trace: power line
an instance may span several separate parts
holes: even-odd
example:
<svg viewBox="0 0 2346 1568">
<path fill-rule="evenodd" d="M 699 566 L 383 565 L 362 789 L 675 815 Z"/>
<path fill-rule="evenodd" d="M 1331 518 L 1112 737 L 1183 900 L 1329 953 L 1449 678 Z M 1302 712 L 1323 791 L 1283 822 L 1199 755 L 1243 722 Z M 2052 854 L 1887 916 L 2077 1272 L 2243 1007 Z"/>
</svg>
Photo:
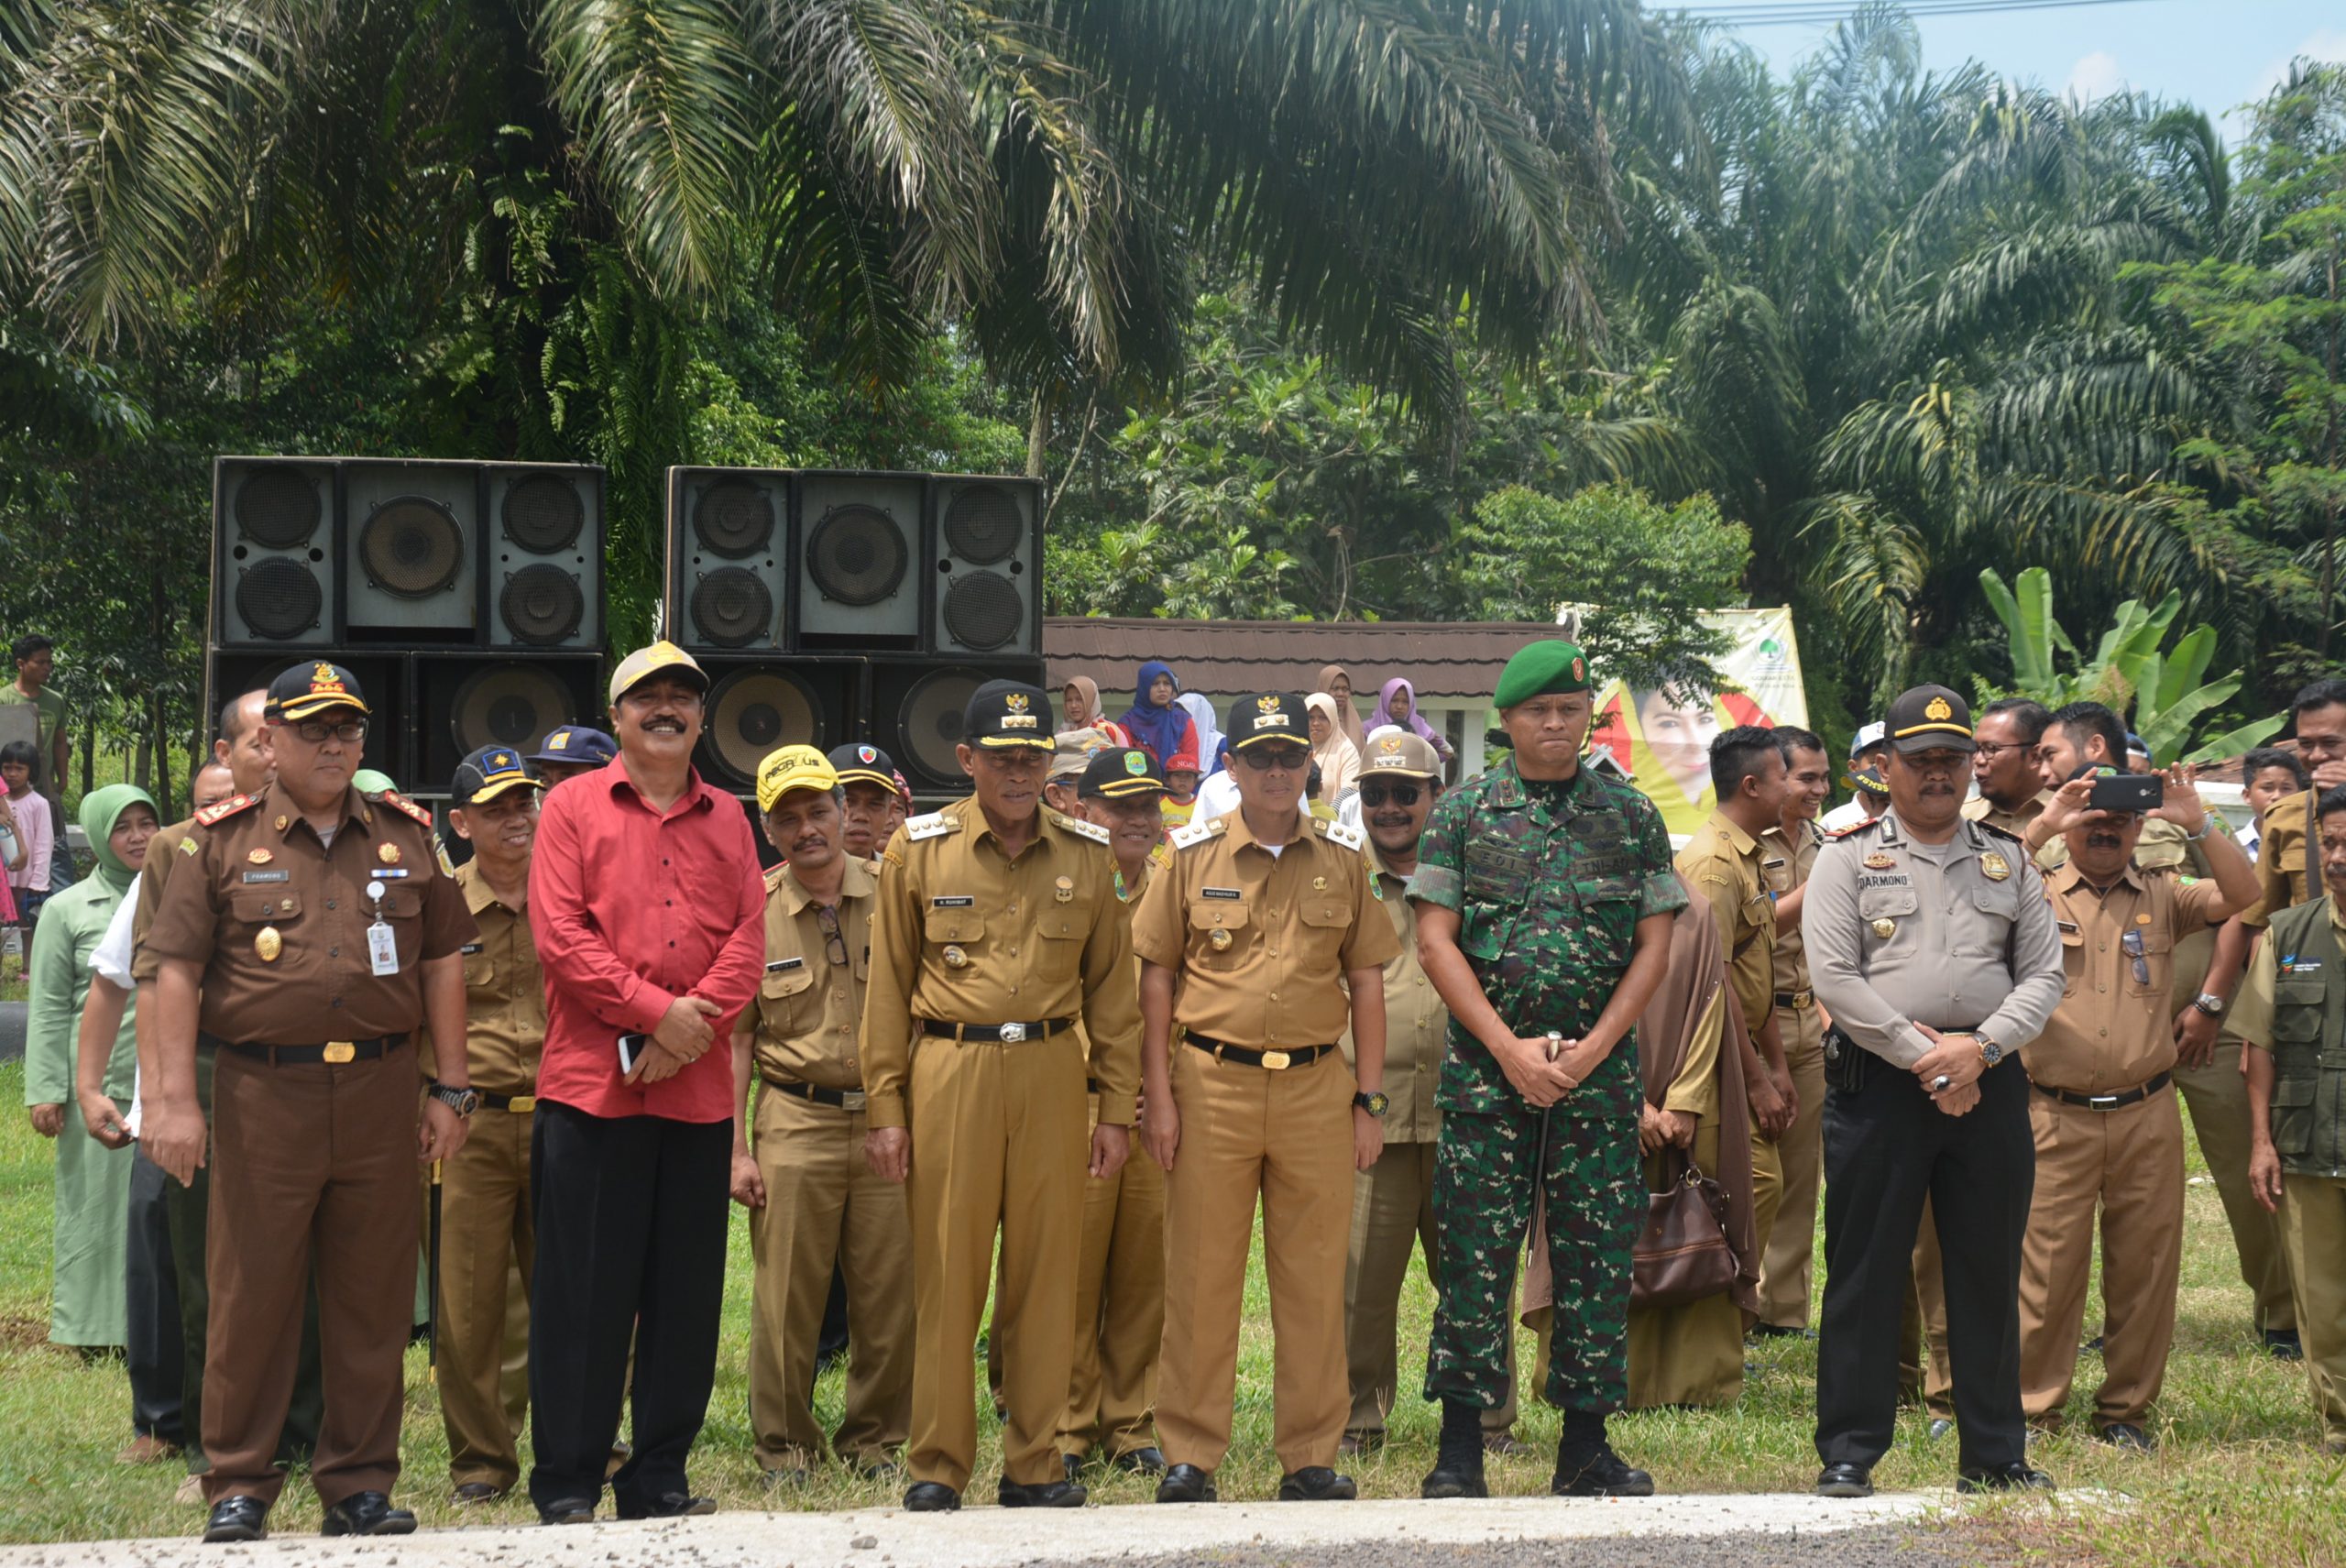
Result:
<svg viewBox="0 0 2346 1568">
<path fill-rule="evenodd" d="M 1844 0 L 1738 0 L 1734 3 L 1700 3 L 1667 8 L 1688 17 L 1750 27 L 1836 23 L 1854 16 L 1859 7 Z M 2162 0 L 1913 0 L 1898 8 L 1907 16 L 1921 18 L 1941 16 L 2055 11 L 2115 5 L 2155 4 Z"/>
</svg>

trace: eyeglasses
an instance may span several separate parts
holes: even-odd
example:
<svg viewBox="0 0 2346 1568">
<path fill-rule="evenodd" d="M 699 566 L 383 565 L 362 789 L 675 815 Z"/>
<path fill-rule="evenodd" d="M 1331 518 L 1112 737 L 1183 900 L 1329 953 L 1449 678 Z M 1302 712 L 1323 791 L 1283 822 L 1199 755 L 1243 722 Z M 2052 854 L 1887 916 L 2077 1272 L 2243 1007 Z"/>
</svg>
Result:
<svg viewBox="0 0 2346 1568">
<path fill-rule="evenodd" d="M 301 720 L 287 726 L 303 741 L 314 745 L 325 743 L 330 738 L 346 743 L 356 743 L 363 740 L 367 727 L 363 720 L 353 720 L 332 723 L 320 719 Z"/>
<path fill-rule="evenodd" d="M 818 927 L 826 940 L 828 961 L 835 966 L 842 966 L 850 963 L 850 955 L 841 932 L 836 909 L 827 905 L 817 905 L 816 911 Z"/>
<path fill-rule="evenodd" d="M 1974 756 L 1978 762 L 1983 763 L 1991 763 L 2002 754 L 2009 751 L 2033 755 L 2036 749 L 2034 745 L 1982 743 L 1975 743 Z"/>
<path fill-rule="evenodd" d="M 1307 750 L 1279 749 L 1275 751 L 1242 750 L 1237 754 L 1247 766 L 1257 772 L 1279 770 L 1293 772 L 1302 771 L 1310 767 L 1310 756 Z"/>
<path fill-rule="evenodd" d="M 1405 784 L 1365 783 L 1360 787 L 1360 798 L 1365 806 L 1372 807 L 1382 806 L 1389 802 L 1404 806 L 1415 806 L 1420 797 L 1421 786 L 1416 783 Z"/>
</svg>

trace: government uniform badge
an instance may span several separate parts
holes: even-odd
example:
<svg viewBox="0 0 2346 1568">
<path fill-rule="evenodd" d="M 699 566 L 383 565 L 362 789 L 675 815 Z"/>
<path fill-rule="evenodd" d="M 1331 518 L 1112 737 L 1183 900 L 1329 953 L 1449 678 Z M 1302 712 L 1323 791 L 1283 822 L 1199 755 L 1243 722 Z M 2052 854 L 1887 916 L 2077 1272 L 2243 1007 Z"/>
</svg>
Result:
<svg viewBox="0 0 2346 1568">
<path fill-rule="evenodd" d="M 2000 852 L 1990 850 L 1983 853 L 1980 861 L 1982 874 L 1991 881 L 2001 882 L 2009 878 L 2012 873 L 2012 866 Z"/>
</svg>

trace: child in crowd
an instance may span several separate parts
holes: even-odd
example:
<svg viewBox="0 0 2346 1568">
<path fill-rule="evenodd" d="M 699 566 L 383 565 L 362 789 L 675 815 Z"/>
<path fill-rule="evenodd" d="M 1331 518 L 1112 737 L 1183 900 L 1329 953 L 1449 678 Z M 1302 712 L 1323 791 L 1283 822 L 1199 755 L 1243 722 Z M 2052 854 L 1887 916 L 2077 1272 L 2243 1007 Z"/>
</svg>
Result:
<svg viewBox="0 0 2346 1568">
<path fill-rule="evenodd" d="M 48 801 L 38 792 L 39 759 L 33 743 L 18 740 L 0 747 L 0 783 L 5 783 L 16 848 L 7 863 L 7 877 L 16 907 L 15 920 L 24 927 L 27 952 L 39 909 L 49 891 L 54 828 Z"/>
<path fill-rule="evenodd" d="M 1200 774 L 1200 760 L 1193 751 L 1184 750 L 1177 752 L 1166 762 L 1165 773 L 1168 793 L 1161 798 L 1160 806 L 1168 831 L 1189 825 L 1196 808 Z"/>
</svg>

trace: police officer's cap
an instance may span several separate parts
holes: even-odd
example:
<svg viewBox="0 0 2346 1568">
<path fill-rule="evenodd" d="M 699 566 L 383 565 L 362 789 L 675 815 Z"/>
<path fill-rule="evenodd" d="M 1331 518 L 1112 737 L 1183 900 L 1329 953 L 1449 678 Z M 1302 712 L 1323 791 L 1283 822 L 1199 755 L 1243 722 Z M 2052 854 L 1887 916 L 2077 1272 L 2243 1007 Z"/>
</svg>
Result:
<svg viewBox="0 0 2346 1568">
<path fill-rule="evenodd" d="M 841 785 L 859 782 L 873 784 L 893 795 L 897 789 L 894 765 L 887 752 L 867 742 L 847 742 L 834 748 L 828 753 L 828 761 Z"/>
<path fill-rule="evenodd" d="M 521 755 L 513 748 L 490 744 L 475 750 L 457 766 L 451 789 L 452 805 L 462 807 L 490 800 L 518 789 L 543 787 L 543 781 L 531 772 Z"/>
<path fill-rule="evenodd" d="M 1144 748 L 1106 747 L 1091 753 L 1077 790 L 1080 798 L 1119 798 L 1162 795 L 1167 789 L 1163 771 L 1157 760 Z"/>
<path fill-rule="evenodd" d="M 525 760 L 539 764 L 582 764 L 597 767 L 606 765 L 618 756 L 617 744 L 609 735 L 598 729 L 581 726 L 565 726 L 549 732 L 540 750 Z"/>
<path fill-rule="evenodd" d="M 264 707 L 264 720 L 275 724 L 291 724 L 338 709 L 351 711 L 363 717 L 370 713 L 356 676 L 345 667 L 324 660 L 297 663 L 280 674 L 269 684 Z"/>
<path fill-rule="evenodd" d="M 1908 689 L 1891 701 L 1887 710 L 1885 723 L 1891 747 L 1902 755 L 1937 750 L 1950 750 L 1967 752 L 1976 751 L 1968 704 L 1959 693 L 1941 685 L 1924 685 Z"/>
<path fill-rule="evenodd" d="M 1233 751 L 1262 744 L 1277 742 L 1310 748 L 1307 710 L 1301 699 L 1291 694 L 1267 693 L 1241 697 L 1232 705 L 1225 728 Z"/>
<path fill-rule="evenodd" d="M 992 750 L 1020 748 L 1057 749 L 1049 701 L 1037 687 L 1019 682 L 995 679 L 977 688 L 964 712 L 964 742 L 974 747 Z"/>
</svg>

